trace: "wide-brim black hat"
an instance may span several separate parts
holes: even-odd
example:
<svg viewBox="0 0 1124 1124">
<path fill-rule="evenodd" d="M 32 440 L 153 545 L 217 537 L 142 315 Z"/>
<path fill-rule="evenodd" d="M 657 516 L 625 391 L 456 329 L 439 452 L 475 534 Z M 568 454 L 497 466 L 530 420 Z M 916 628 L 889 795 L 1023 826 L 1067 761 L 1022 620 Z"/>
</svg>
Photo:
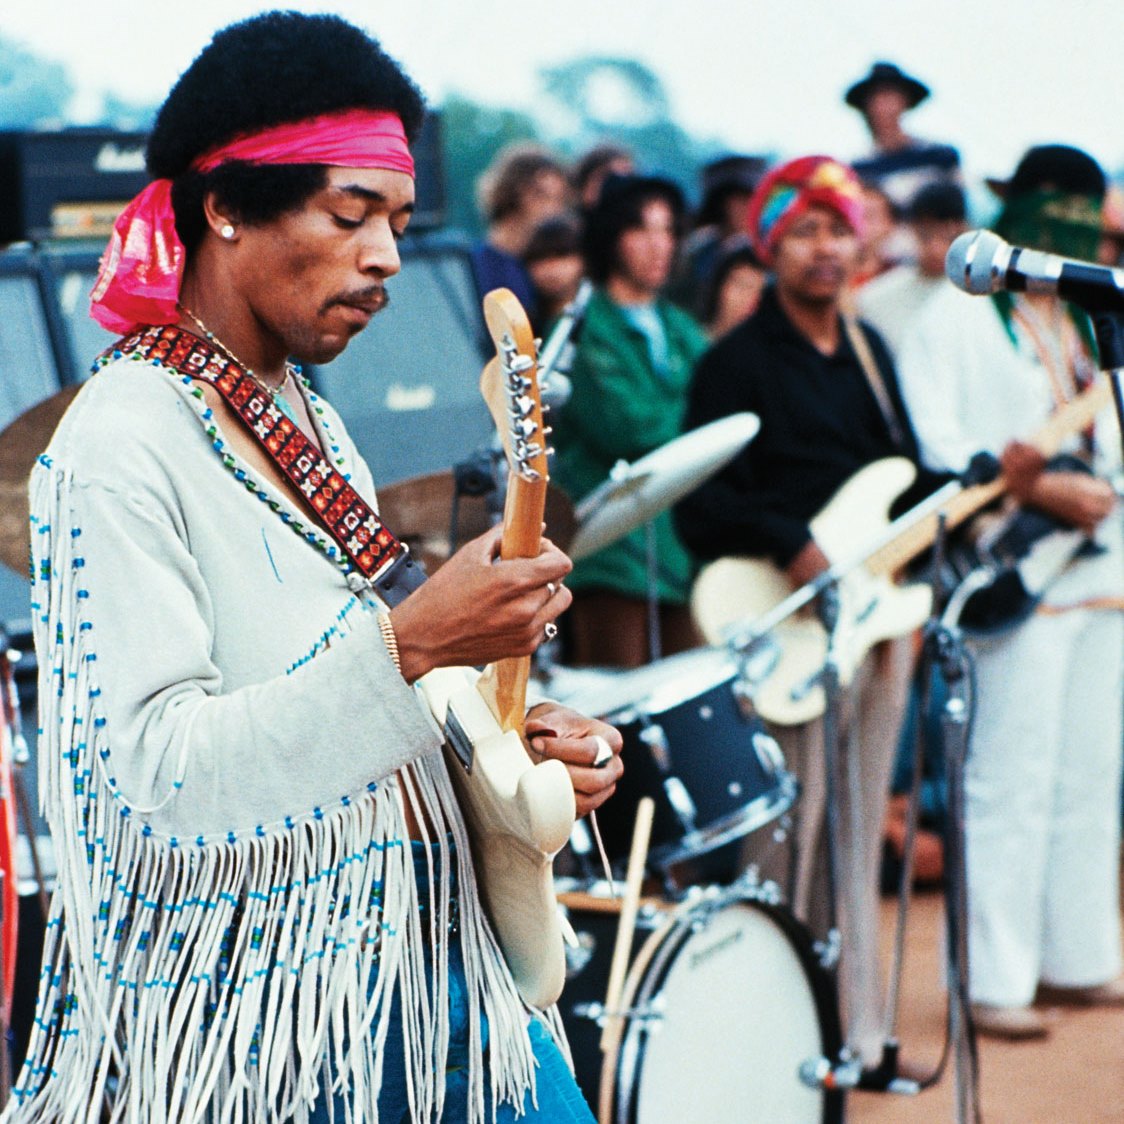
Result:
<svg viewBox="0 0 1124 1124">
<path fill-rule="evenodd" d="M 862 110 L 867 99 L 874 90 L 882 86 L 891 86 L 902 90 L 907 99 L 909 108 L 913 108 L 930 95 L 930 90 L 924 83 L 902 71 L 897 65 L 882 60 L 873 64 L 869 73 L 849 88 L 845 95 L 845 102 L 854 108 Z"/>
<path fill-rule="evenodd" d="M 1048 186 L 1060 191 L 1077 195 L 1099 195 L 1105 193 L 1106 177 L 1098 162 L 1083 150 L 1068 145 L 1056 144 L 1036 145 L 1027 150 L 1010 178 L 1006 180 L 988 176 L 985 182 L 994 193 L 1003 199 Z"/>
</svg>

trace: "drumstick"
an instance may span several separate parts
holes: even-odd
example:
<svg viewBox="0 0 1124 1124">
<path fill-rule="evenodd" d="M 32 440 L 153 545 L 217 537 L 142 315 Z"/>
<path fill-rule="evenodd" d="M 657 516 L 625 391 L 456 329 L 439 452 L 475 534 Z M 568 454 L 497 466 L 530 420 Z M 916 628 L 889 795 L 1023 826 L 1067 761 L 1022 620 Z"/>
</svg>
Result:
<svg viewBox="0 0 1124 1124">
<path fill-rule="evenodd" d="M 627 870 L 625 890 L 622 901 L 604 1008 L 605 1018 L 599 1047 L 604 1054 L 611 1048 L 613 1038 L 619 1036 L 624 1016 L 618 1009 L 627 968 L 638 909 L 654 812 L 654 801 L 649 797 L 642 797 L 639 802 L 635 822 Z"/>
</svg>

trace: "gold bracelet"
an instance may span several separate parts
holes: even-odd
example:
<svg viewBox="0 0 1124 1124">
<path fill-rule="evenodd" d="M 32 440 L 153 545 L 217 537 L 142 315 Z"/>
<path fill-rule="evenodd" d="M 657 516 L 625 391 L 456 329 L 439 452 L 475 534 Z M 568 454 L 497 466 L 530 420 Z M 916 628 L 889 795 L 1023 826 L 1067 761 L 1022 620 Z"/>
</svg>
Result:
<svg viewBox="0 0 1124 1124">
<path fill-rule="evenodd" d="M 397 670 L 401 673 L 401 664 L 396 635 L 392 623 L 388 614 L 380 613 L 377 618 L 379 627 L 383 637 L 386 648 Z"/>
</svg>

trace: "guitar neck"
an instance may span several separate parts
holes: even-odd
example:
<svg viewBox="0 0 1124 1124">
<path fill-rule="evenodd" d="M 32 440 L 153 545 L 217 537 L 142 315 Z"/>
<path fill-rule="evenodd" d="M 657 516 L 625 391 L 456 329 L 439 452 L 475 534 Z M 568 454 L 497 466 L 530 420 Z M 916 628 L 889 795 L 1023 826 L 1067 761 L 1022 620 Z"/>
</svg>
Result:
<svg viewBox="0 0 1124 1124">
<path fill-rule="evenodd" d="M 500 553 L 503 560 L 537 557 L 540 546 L 547 487 L 546 480 L 528 480 L 513 473 L 509 480 Z M 526 692 L 530 674 L 531 658 L 524 656 L 499 660 L 489 666 L 478 685 L 503 730 L 522 730 L 526 707 Z"/>
<path fill-rule="evenodd" d="M 872 573 L 890 575 L 898 571 L 932 545 L 936 538 L 939 515 L 944 514 L 947 529 L 951 530 L 963 523 L 1007 491 L 1007 482 L 1002 475 L 991 483 L 965 488 L 943 505 L 939 512 L 929 514 L 906 527 L 897 537 L 871 554 L 866 563 Z M 1100 412 L 1110 404 L 1111 389 L 1107 379 L 1101 377 L 1095 383 L 1054 413 L 1030 441 L 1047 458 L 1057 453 L 1068 438 L 1089 426 Z"/>
</svg>

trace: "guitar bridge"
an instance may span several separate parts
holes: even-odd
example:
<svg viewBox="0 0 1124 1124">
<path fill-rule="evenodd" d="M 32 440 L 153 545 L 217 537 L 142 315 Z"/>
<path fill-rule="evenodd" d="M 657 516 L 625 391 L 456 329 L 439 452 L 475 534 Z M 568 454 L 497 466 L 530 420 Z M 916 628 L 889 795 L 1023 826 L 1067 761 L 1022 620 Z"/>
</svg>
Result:
<svg viewBox="0 0 1124 1124">
<path fill-rule="evenodd" d="M 473 770 L 474 756 L 474 749 L 472 741 L 450 705 L 447 709 L 444 730 L 446 742 L 450 747 L 467 774 L 471 775 Z"/>
</svg>

